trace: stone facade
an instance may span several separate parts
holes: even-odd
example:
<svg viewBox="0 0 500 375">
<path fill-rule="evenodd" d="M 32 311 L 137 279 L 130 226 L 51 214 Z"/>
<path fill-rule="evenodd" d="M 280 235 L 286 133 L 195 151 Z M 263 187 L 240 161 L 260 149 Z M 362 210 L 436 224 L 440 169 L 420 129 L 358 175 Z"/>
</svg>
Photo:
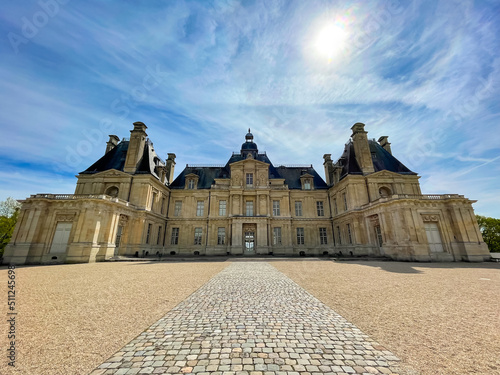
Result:
<svg viewBox="0 0 500 375">
<path fill-rule="evenodd" d="M 363 124 L 357 123 L 341 157 L 334 164 L 329 153 L 324 155 L 325 182 L 311 165 L 274 166 L 265 153 L 260 153 L 249 130 L 240 151 L 233 154 L 225 165 L 213 166 L 188 165 L 174 180 L 175 154 L 170 153 L 165 161 L 156 154 L 152 142 L 147 139 L 146 126 L 137 121 L 128 141 L 111 134 L 104 156 L 79 175 L 74 195 L 36 194 L 24 200 L 12 239 L 4 254 L 4 263 L 22 264 L 94 262 L 117 256 L 140 256 L 161 254 L 165 256 L 200 255 L 311 255 L 384 256 L 398 260 L 437 261 L 482 261 L 489 258 L 489 253 L 480 233 L 472 207 L 473 201 L 456 194 L 425 195 L 421 192 L 417 174 L 409 170 L 393 156 L 387 136 L 369 141 Z"/>
</svg>

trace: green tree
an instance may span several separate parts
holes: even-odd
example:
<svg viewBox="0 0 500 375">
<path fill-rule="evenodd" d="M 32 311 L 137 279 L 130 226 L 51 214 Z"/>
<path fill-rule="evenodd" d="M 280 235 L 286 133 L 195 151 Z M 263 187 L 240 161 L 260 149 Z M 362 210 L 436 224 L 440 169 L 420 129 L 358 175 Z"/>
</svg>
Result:
<svg viewBox="0 0 500 375">
<path fill-rule="evenodd" d="M 498 219 L 476 215 L 480 230 L 482 234 L 484 242 L 486 243 L 488 247 L 490 252 L 500 252 L 500 219 Z"/>
<path fill-rule="evenodd" d="M 4 201 L 0 202 L 0 257 L 2 257 L 4 250 L 6 246 L 9 242 L 13 233 L 15 225 L 17 221 L 19 210 L 21 206 L 19 202 L 14 199 L 10 197 Z"/>
</svg>

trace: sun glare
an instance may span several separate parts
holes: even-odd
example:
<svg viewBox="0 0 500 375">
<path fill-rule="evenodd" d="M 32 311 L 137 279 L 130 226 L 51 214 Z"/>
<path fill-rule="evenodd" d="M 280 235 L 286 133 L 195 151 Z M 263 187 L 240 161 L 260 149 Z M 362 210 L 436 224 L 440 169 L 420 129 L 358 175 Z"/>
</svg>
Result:
<svg viewBox="0 0 500 375">
<path fill-rule="evenodd" d="M 340 27 L 336 25 L 329 25 L 322 30 L 318 35 L 316 41 L 316 47 L 318 52 L 322 55 L 328 58 L 329 63 L 337 53 L 343 48 L 346 38 L 346 34 L 344 30 Z"/>
</svg>

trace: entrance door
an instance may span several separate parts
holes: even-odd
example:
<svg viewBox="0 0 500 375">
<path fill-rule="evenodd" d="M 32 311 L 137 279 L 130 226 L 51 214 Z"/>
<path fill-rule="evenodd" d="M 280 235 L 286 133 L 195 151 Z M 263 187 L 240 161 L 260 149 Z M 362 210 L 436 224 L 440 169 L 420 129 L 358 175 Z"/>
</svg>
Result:
<svg viewBox="0 0 500 375">
<path fill-rule="evenodd" d="M 244 254 L 247 255 L 251 255 L 255 253 L 255 232 L 253 231 L 245 231 L 245 236 L 244 241 L 245 239 L 245 245 Z"/>
<path fill-rule="evenodd" d="M 72 224 L 71 222 L 59 222 L 57 225 L 53 240 L 51 245 L 50 252 L 52 254 L 58 254 L 65 253 L 67 248 L 68 243 L 71 230 Z"/>
<path fill-rule="evenodd" d="M 119 248 L 121 240 L 123 230 L 123 226 L 119 225 L 121 226 L 118 226 L 117 231 L 115 242 L 115 249 L 114 254 L 115 256 L 118 255 L 119 251 Z"/>
<path fill-rule="evenodd" d="M 431 222 L 427 222 L 426 224 L 425 222 L 425 227 L 426 233 L 430 248 L 430 251 L 434 253 L 438 252 L 442 252 L 444 251 L 440 234 L 439 229 L 437 223 Z"/>
</svg>

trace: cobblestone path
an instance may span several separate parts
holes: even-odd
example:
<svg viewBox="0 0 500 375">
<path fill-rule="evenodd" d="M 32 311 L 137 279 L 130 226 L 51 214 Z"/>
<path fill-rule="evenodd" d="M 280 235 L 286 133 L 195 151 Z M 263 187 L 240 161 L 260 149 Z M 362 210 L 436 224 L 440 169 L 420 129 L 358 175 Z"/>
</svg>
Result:
<svg viewBox="0 0 500 375">
<path fill-rule="evenodd" d="M 397 358 L 279 271 L 266 262 L 238 262 L 232 264 L 217 275 L 91 373 L 91 375 L 116 374 L 180 374 L 195 373 L 199 375 L 247 375 L 392 374 L 397 373 Z"/>
</svg>

